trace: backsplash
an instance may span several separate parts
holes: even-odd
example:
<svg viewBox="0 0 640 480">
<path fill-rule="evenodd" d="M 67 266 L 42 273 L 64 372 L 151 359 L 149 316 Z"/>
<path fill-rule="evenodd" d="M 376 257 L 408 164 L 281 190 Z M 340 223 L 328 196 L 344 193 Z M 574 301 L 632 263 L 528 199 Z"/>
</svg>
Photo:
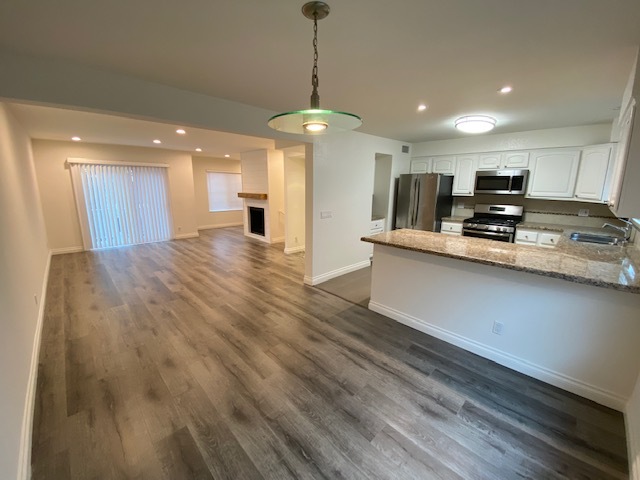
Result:
<svg viewBox="0 0 640 480">
<path fill-rule="evenodd" d="M 451 215 L 469 217 L 473 215 L 473 209 L 476 203 L 489 204 L 501 204 L 520 205 L 524 207 L 524 221 L 541 223 L 601 228 L 604 222 L 617 223 L 616 218 L 606 205 L 585 202 L 565 201 L 531 199 L 518 196 L 488 195 L 478 195 L 471 197 L 454 197 L 454 204 Z M 588 210 L 588 216 L 578 216 L 579 212 L 584 209 Z"/>
</svg>

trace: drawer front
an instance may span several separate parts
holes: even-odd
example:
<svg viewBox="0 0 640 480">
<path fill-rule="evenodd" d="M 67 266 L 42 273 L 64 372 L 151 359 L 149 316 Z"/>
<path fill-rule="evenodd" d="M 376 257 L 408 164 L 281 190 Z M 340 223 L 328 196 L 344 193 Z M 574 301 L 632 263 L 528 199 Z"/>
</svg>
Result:
<svg viewBox="0 0 640 480">
<path fill-rule="evenodd" d="M 538 237 L 539 233 L 534 231 L 526 230 L 517 230 L 515 240 L 517 241 L 529 243 L 535 243 L 538 241 Z"/>
<path fill-rule="evenodd" d="M 462 232 L 462 223 L 442 222 L 441 227 L 441 233 L 461 234 Z"/>
<path fill-rule="evenodd" d="M 381 220 L 377 220 L 371 221 L 371 227 L 370 225 L 371 230 L 376 229 L 384 229 L 385 220 L 383 219 L 379 219 Z"/>
<path fill-rule="evenodd" d="M 540 246 L 555 247 L 560 239 L 560 234 L 552 233 L 541 233 L 539 237 L 539 242 Z"/>
<path fill-rule="evenodd" d="M 369 234 L 372 235 L 385 232 L 383 231 L 385 230 L 381 227 L 379 228 L 371 228 Z"/>
</svg>

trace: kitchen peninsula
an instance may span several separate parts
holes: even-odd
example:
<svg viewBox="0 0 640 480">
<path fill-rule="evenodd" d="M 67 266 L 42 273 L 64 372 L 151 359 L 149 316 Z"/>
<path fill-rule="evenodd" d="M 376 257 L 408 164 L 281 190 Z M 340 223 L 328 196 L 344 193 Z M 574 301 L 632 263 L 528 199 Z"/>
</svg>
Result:
<svg viewBox="0 0 640 480">
<path fill-rule="evenodd" d="M 637 248 L 578 244 L 563 237 L 556 248 L 549 249 L 413 230 L 397 230 L 361 239 L 374 245 L 370 309 L 518 371 L 621 411 L 634 388 L 640 365 L 640 263 L 640 252 Z"/>
</svg>

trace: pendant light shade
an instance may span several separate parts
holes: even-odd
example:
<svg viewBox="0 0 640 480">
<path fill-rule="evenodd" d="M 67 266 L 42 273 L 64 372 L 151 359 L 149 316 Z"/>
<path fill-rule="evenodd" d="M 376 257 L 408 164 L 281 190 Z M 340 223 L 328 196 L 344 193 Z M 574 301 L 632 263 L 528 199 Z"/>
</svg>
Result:
<svg viewBox="0 0 640 480">
<path fill-rule="evenodd" d="M 354 114 L 338 111 L 321 109 L 319 104 L 318 83 L 318 73 L 317 62 L 318 58 L 317 43 L 317 21 L 327 17 L 330 10 L 327 3 L 320 1 L 311 1 L 302 6 L 302 11 L 304 16 L 314 21 L 314 37 L 313 41 L 314 53 L 314 63 L 312 73 L 312 90 L 310 108 L 305 110 L 300 110 L 282 113 L 271 117 L 268 122 L 269 127 L 281 132 L 299 134 L 315 135 L 333 132 L 352 130 L 362 125 L 362 119 Z"/>
</svg>

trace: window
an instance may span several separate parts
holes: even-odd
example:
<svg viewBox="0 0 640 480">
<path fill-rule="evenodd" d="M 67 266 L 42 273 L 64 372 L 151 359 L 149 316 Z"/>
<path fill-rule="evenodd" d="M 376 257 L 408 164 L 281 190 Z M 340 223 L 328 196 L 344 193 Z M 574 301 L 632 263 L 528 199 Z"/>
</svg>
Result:
<svg viewBox="0 0 640 480">
<path fill-rule="evenodd" d="M 98 249 L 166 240 L 171 238 L 170 219 L 167 190 L 167 168 L 115 164 L 78 163 L 70 161 L 73 181 L 81 219 L 81 227 L 85 248 Z"/>
<path fill-rule="evenodd" d="M 237 173 L 229 173 L 207 172 L 208 195 L 209 201 L 209 212 L 240 210 L 244 209 L 242 199 L 237 196 L 241 189 L 241 174 Z"/>
</svg>

